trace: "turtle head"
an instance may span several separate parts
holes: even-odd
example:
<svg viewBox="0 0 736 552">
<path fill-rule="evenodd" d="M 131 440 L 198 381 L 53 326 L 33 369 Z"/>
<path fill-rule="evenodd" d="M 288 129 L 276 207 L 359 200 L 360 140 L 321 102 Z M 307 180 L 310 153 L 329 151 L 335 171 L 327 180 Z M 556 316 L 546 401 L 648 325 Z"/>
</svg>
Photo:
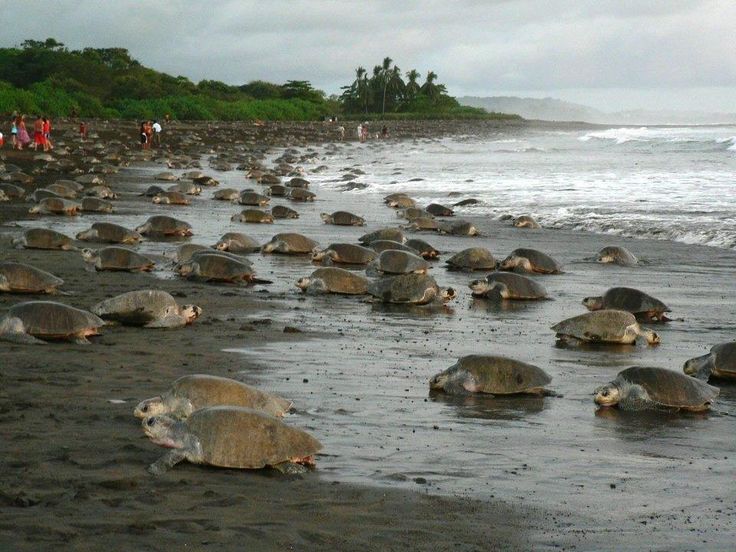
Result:
<svg viewBox="0 0 736 552">
<path fill-rule="evenodd" d="M 34 206 L 27 212 L 30 214 L 37 214 L 41 211 L 41 207 L 38 205 Z"/>
<path fill-rule="evenodd" d="M 235 213 L 237 214 L 232 215 L 230 220 L 233 222 L 243 222 L 243 215 L 239 213 Z"/>
<path fill-rule="evenodd" d="M 652 330 L 648 329 L 642 329 L 640 334 L 644 337 L 649 345 L 656 345 L 660 343 L 660 337 L 657 333 Z"/>
<path fill-rule="evenodd" d="M 583 299 L 582 303 L 588 310 L 593 311 L 599 310 L 603 308 L 603 299 L 601 295 L 596 297 L 587 297 Z"/>
<path fill-rule="evenodd" d="M 156 396 L 140 402 L 135 408 L 133 413 L 135 417 L 143 419 L 149 417 L 167 413 L 168 409 L 164 406 L 163 396 Z"/>
<path fill-rule="evenodd" d="M 142 234 L 146 232 L 151 228 L 151 224 L 147 222 L 135 228 L 135 232 Z"/>
<path fill-rule="evenodd" d="M 329 214 L 325 213 L 320 213 L 320 216 L 323 222 L 328 224 L 332 222 L 332 218 Z"/>
<path fill-rule="evenodd" d="M 8 279 L 5 275 L 1 274 L 0 275 L 0 291 L 10 292 L 10 283 Z"/>
<path fill-rule="evenodd" d="M 81 254 L 84 261 L 88 263 L 93 263 L 97 261 L 98 255 L 97 251 L 89 248 L 84 248 L 81 250 Z"/>
<path fill-rule="evenodd" d="M 203 311 L 201 307 L 194 305 L 188 304 L 182 306 L 179 310 L 179 314 L 187 320 L 187 324 L 191 324 L 195 320 L 200 317 Z"/>
<path fill-rule="evenodd" d="M 11 244 L 14 248 L 20 249 L 24 247 L 26 245 L 26 241 L 24 237 L 17 237 L 12 239 Z"/>
<path fill-rule="evenodd" d="M 270 253 L 274 251 L 278 246 L 280 242 L 275 240 L 272 240 L 262 246 L 261 251 L 263 253 Z"/>
<path fill-rule="evenodd" d="M 440 297 L 443 302 L 448 302 L 454 299 L 458 295 L 454 289 L 455 288 L 447 287 L 449 288 L 444 288 L 440 290 Z"/>
<path fill-rule="evenodd" d="M 449 375 L 447 371 L 443 371 L 430 378 L 429 382 L 429 386 L 431 390 L 443 390 L 448 382 L 449 380 Z"/>
<path fill-rule="evenodd" d="M 329 251 L 330 250 L 326 249 L 325 250 L 313 252 L 312 256 L 311 258 L 312 262 L 320 262 L 328 255 Z"/>
<path fill-rule="evenodd" d="M 614 406 L 621 400 L 621 393 L 619 387 L 612 382 L 599 387 L 594 392 L 594 401 L 597 405 L 604 406 Z"/>
<path fill-rule="evenodd" d="M 216 243 L 214 247 L 218 250 L 221 251 L 228 251 L 230 247 L 230 240 L 221 240 Z M 240 215 L 236 215 L 234 216 L 238 216 Z"/>
<path fill-rule="evenodd" d="M 196 273 L 196 269 L 200 266 L 195 262 L 190 260 L 186 262 L 179 264 L 176 269 L 179 275 L 183 277 L 186 277 L 192 274 Z"/>
<path fill-rule="evenodd" d="M 479 280 L 474 280 L 468 285 L 471 290 L 473 295 L 482 295 L 486 293 L 490 288 L 488 281 L 485 279 L 477 279 Z"/>
<path fill-rule="evenodd" d="M 596 258 L 596 261 L 602 263 L 614 263 L 616 259 L 615 258 L 614 252 L 611 248 L 607 247 L 599 252 Z"/>
<path fill-rule="evenodd" d="M 94 235 L 94 231 L 90 229 L 82 231 L 81 231 L 76 234 L 76 239 L 79 240 L 86 240 Z"/>
<path fill-rule="evenodd" d="M 707 381 L 713 372 L 714 366 L 714 355 L 710 353 L 702 356 L 693 358 L 685 362 L 683 369 L 685 374 L 702 380 Z"/>
<path fill-rule="evenodd" d="M 311 278 L 307 277 L 301 277 L 296 283 L 296 287 L 297 287 L 303 291 L 305 291 L 309 286 L 311 282 Z"/>
<path fill-rule="evenodd" d="M 157 194 L 152 198 L 152 202 L 155 204 L 159 204 L 162 203 L 163 199 L 163 196 Z"/>
<path fill-rule="evenodd" d="M 512 270 L 520 263 L 520 258 L 515 255 L 510 255 L 500 262 L 498 266 L 499 270 Z"/>
<path fill-rule="evenodd" d="M 145 435 L 155 444 L 168 448 L 183 448 L 186 444 L 187 433 L 185 424 L 165 415 L 146 416 L 142 421 L 142 425 Z"/>
</svg>

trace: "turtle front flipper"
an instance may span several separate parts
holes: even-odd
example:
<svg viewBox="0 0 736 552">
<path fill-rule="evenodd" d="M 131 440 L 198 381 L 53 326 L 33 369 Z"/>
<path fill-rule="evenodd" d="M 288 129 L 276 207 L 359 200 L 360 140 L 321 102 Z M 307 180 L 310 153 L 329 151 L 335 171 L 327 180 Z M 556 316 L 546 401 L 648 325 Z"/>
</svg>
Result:
<svg viewBox="0 0 736 552">
<path fill-rule="evenodd" d="M 305 465 L 288 461 L 277 464 L 270 466 L 275 470 L 276 470 L 282 474 L 287 475 L 299 475 L 307 472 L 310 470 Z"/>
<path fill-rule="evenodd" d="M 149 473 L 157 476 L 163 474 L 178 463 L 186 459 L 186 453 L 179 449 L 173 449 L 162 456 L 155 462 L 148 466 Z"/>
<path fill-rule="evenodd" d="M 176 314 L 172 314 L 161 319 L 155 320 L 148 323 L 143 326 L 145 328 L 175 328 L 182 327 L 187 325 L 187 319 L 180 315 Z"/>
</svg>

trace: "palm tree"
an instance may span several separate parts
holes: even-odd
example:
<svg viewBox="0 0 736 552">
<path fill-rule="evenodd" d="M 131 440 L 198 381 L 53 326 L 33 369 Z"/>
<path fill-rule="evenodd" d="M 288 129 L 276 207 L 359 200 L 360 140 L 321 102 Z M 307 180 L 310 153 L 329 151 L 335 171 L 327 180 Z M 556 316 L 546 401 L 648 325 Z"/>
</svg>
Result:
<svg viewBox="0 0 736 552">
<path fill-rule="evenodd" d="M 437 78 L 437 74 L 432 71 L 429 71 L 426 78 L 425 82 L 419 90 L 434 102 L 438 99 L 442 92 L 440 88 L 434 82 Z"/>
<path fill-rule="evenodd" d="M 385 90 L 387 93 L 391 104 L 395 105 L 399 103 L 405 94 L 406 86 L 401 76 L 401 72 L 399 67 L 394 65 L 394 66 L 388 74 Z M 385 100 L 386 94 L 384 94 L 384 114 L 385 112 Z"/>
<path fill-rule="evenodd" d="M 390 57 L 385 57 L 382 64 L 380 68 L 380 75 L 383 86 L 382 105 L 382 115 L 385 114 L 386 94 L 390 77 L 391 69 L 391 65 L 393 61 Z"/>
<path fill-rule="evenodd" d="M 405 74 L 408 80 L 406 84 L 406 95 L 409 100 L 413 100 L 420 91 L 420 87 L 417 81 L 420 75 L 420 74 L 416 69 L 412 69 Z"/>
</svg>

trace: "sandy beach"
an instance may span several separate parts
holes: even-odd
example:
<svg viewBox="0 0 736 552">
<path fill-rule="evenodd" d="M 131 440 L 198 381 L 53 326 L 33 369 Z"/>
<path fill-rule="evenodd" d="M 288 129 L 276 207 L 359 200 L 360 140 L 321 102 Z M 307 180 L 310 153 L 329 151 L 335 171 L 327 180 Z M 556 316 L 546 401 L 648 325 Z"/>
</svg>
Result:
<svg viewBox="0 0 736 552">
<path fill-rule="evenodd" d="M 259 277 L 273 281 L 270 285 L 241 286 L 198 283 L 174 277 L 166 255 L 183 242 L 145 241 L 136 248 L 158 260 L 154 273 L 88 272 L 78 252 L 14 249 L 9 242 L 29 226 L 50 227 L 71 236 L 101 219 L 133 228 L 152 214 L 169 214 L 193 224 L 192 243 L 211 245 L 225 232 L 244 232 L 263 244 L 278 232 L 301 232 L 322 244 L 353 242 L 363 233 L 402 222 L 377 197 L 350 193 L 351 185 L 370 178 L 347 180 L 342 191 L 313 182 L 321 178 L 335 180 L 352 168 L 370 172 L 370 162 L 380 163 L 382 149 L 448 135 L 523 130 L 526 123 L 395 123 L 390 142 L 336 143 L 335 125 L 174 124 L 164 136 L 165 148 L 142 154 L 134 142 L 135 126 L 99 122 L 91 128 L 100 137 L 80 145 L 71 125 L 59 124 L 57 150 L 67 149 L 68 167 L 49 167 L 29 152 L 0 151 L 6 170 L 11 163 L 33 178 L 26 191 L 68 176 L 72 166 L 88 170 L 114 151 L 124 162 L 104 180 L 120 195 L 113 214 L 30 218 L 30 200 L 0 203 L 0 258 L 34 265 L 62 277 L 67 295 L 52 298 L 84 309 L 122 292 L 155 287 L 203 308 L 203 316 L 187 328 L 159 331 L 117 326 L 107 328 L 87 346 L 65 343 L 29 346 L 0 342 L 0 435 L 4 452 L 0 457 L 0 550 L 190 549 L 195 550 L 732 550 L 736 535 L 735 446 L 736 386 L 724 385 L 714 411 L 700 415 L 635 415 L 594 408 L 591 392 L 630 365 L 653 365 L 680 371 L 683 362 L 733 338 L 734 251 L 665 241 L 605 236 L 584 231 L 515 229 L 509 221 L 462 212 L 482 233 L 477 238 L 415 233 L 442 252 L 431 271 L 439 283 L 459 290 L 459 298 L 445 306 L 387 307 L 352 297 L 304 296 L 293 284 L 316 268 L 307 257 L 249 255 Z M 232 377 L 294 400 L 295 412 L 285 421 L 315 434 L 325 446 L 314 471 L 298 476 L 180 464 L 162 477 L 152 477 L 144 469 L 164 452 L 146 439 L 131 411 L 138 401 L 164 391 L 175 378 L 193 372 Z M 160 171 L 185 172 L 188 168 L 167 169 L 166 162 L 196 161 L 224 187 L 262 189 L 236 166 L 262 157 L 266 166 L 287 148 L 311 157 L 304 170 L 318 201 L 298 204 L 274 197 L 271 204 L 286 204 L 300 212 L 300 218 L 268 224 L 231 224 L 230 216 L 246 207 L 211 200 L 212 187 L 185 207 L 152 205 L 142 193 Z M 656 327 L 663 339 L 659 347 L 560 348 L 549 325 L 584 311 L 580 299 L 623 284 L 649 291 L 672 307 L 674 322 Z M 566 267 L 563 275 L 538 277 L 554 300 L 503 306 L 471 297 L 467 284 L 481 274 L 447 271 L 443 261 L 468 246 L 488 247 L 498 259 L 518 247 L 533 247 L 552 255 Z M 429 393 L 428 378 L 474 351 L 511 356 L 545 368 L 559 397 L 460 400 Z M 603 266 L 588 259 L 611 242 L 632 249 L 643 262 L 636 268 Z M 319 212 L 352 211 L 368 220 L 365 228 L 323 225 Z M 14 304 L 37 297 L 1 293 L 0 316 Z M 331 155 L 355 159 L 352 167 L 336 166 Z M 397 189 L 414 176 L 396 168 Z M 232 170 L 213 169 L 215 162 L 227 162 Z"/>
</svg>

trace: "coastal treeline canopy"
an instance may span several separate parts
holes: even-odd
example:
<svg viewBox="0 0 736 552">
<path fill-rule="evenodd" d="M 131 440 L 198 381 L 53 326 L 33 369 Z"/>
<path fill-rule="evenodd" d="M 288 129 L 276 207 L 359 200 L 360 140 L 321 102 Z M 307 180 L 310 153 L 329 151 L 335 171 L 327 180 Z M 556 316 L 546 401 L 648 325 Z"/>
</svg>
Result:
<svg viewBox="0 0 736 552">
<path fill-rule="evenodd" d="M 0 113 L 46 114 L 50 116 L 77 116 L 133 119 L 154 118 L 168 114 L 175 119 L 208 120 L 318 120 L 328 116 L 358 114 L 385 114 L 389 116 L 460 116 L 485 117 L 490 116 L 482 109 L 462 107 L 448 95 L 444 86 L 436 82 L 437 75 L 430 71 L 421 85 L 417 71 L 408 71 L 406 82 L 389 57 L 368 77 L 360 67 L 354 83 L 346 87 L 341 97 L 327 97 L 323 91 L 313 88 L 309 81 L 292 80 L 279 84 L 258 80 L 236 86 L 213 80 L 205 80 L 195 83 L 183 76 L 172 76 L 143 66 L 123 48 L 87 48 L 72 51 L 52 37 L 44 41 L 27 40 L 16 48 L 0 48 Z"/>
</svg>

